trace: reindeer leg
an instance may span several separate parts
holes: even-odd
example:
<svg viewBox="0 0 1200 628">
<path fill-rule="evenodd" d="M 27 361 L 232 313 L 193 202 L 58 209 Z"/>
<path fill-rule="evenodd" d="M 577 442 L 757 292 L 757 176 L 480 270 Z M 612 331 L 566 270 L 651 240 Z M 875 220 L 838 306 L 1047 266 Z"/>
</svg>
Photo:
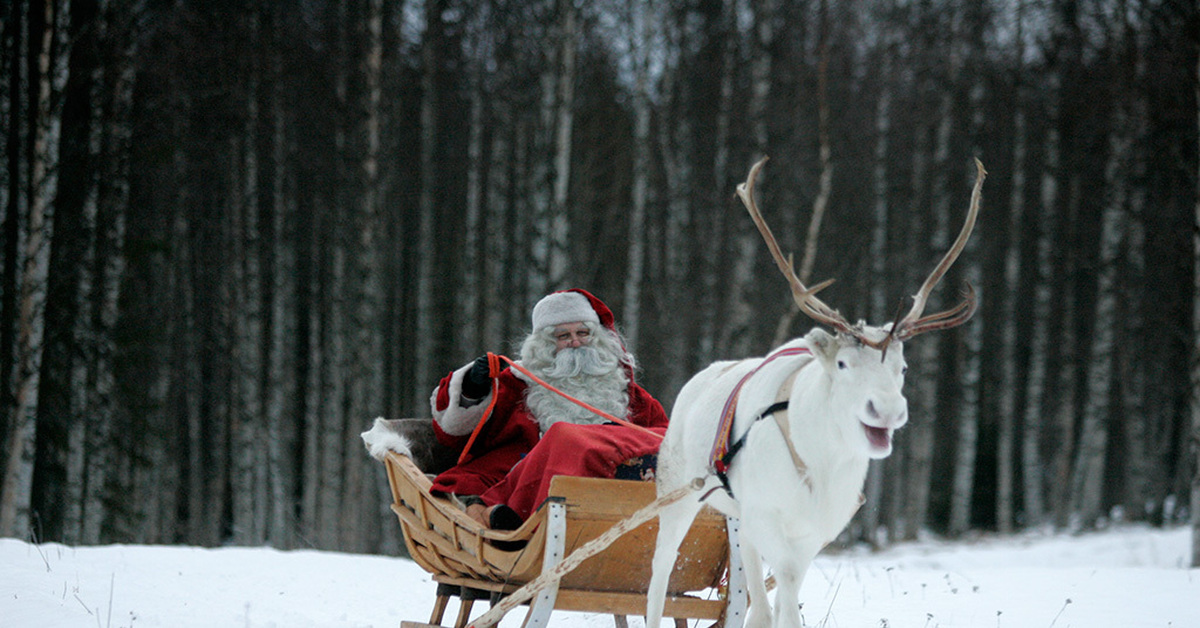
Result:
<svg viewBox="0 0 1200 628">
<path fill-rule="evenodd" d="M 749 593 L 750 603 L 749 611 L 745 624 L 745 628 L 771 628 L 771 610 L 763 575 L 762 560 L 758 550 L 742 535 L 741 540 L 741 551 Z"/>
<path fill-rule="evenodd" d="M 782 561 L 775 574 L 777 585 L 775 604 L 775 620 L 774 627 L 779 628 L 802 628 L 799 600 L 799 590 L 806 572 L 816 552 L 812 551 L 808 547 L 804 547 L 787 560 Z"/>
<path fill-rule="evenodd" d="M 652 576 L 648 587 L 647 598 L 646 624 L 647 628 L 658 628 L 662 620 L 667 589 L 680 546 L 701 506 L 698 496 L 690 496 L 663 509 L 659 514 L 659 527 L 652 564 Z"/>
</svg>

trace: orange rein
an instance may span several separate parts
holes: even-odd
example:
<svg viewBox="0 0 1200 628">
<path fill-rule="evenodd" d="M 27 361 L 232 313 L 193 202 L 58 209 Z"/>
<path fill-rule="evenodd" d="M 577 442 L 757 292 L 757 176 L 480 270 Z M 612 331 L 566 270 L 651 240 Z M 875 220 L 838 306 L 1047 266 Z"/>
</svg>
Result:
<svg viewBox="0 0 1200 628">
<path fill-rule="evenodd" d="M 492 379 L 492 398 L 481 419 L 470 436 L 458 461 L 459 465 L 464 463 L 473 444 L 493 410 L 497 397 L 496 391 L 498 384 L 496 379 L 502 370 L 501 360 L 505 361 L 510 366 L 526 376 L 536 383 L 554 392 L 575 404 L 608 420 L 624 426 L 636 429 L 661 439 L 662 435 L 649 429 L 603 411 L 581 400 L 571 396 L 541 379 L 519 364 L 506 356 L 496 354 L 488 352 L 489 374 Z"/>
</svg>

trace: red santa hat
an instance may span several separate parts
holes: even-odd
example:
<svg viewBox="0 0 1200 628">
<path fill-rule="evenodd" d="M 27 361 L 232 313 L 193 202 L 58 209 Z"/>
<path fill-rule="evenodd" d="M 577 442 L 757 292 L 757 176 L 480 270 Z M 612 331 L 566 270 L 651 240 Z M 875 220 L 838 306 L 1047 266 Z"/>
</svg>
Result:
<svg viewBox="0 0 1200 628">
<path fill-rule="evenodd" d="M 602 301 L 581 288 L 552 293 L 542 298 L 533 309 L 532 317 L 533 329 L 538 330 L 566 323 L 577 322 L 591 322 L 600 324 L 611 330 L 615 330 L 614 314 Z"/>
</svg>

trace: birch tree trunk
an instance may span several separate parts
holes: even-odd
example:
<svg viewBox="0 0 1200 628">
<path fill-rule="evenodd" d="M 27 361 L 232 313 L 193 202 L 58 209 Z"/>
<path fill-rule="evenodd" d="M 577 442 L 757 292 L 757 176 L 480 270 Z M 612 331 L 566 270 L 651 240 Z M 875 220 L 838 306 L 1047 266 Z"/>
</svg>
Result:
<svg viewBox="0 0 1200 628">
<path fill-rule="evenodd" d="M 737 53 L 735 18 L 736 0 L 722 0 L 719 34 L 720 41 L 715 44 L 720 51 L 719 83 L 720 89 L 714 123 L 715 131 L 712 138 L 713 157 L 710 170 L 714 207 L 721 207 L 728 202 L 730 154 L 729 138 L 734 96 L 734 76 Z M 700 305 L 702 320 L 696 350 L 699 364 L 707 364 L 713 361 L 718 352 L 725 349 L 717 345 L 722 333 L 720 310 L 724 303 L 720 296 L 725 287 L 720 283 L 722 262 L 730 245 L 725 239 L 725 213 L 716 213 L 712 219 L 710 235 L 703 244 L 703 258 L 702 282 L 705 299 Z"/>
<path fill-rule="evenodd" d="M 883 78 L 875 111 L 875 140 L 872 169 L 873 220 L 871 244 L 871 275 L 876 282 L 871 286 L 869 316 L 874 325 L 889 319 L 887 300 L 888 254 L 889 210 L 888 175 L 889 137 L 891 122 L 890 54 L 885 53 L 880 74 Z M 869 541 L 876 543 L 881 541 L 875 533 L 880 528 L 884 507 L 884 467 L 898 470 L 903 468 L 905 445 L 899 445 L 887 460 L 871 461 L 865 489 L 867 501 L 861 512 Z M 895 517 L 887 522 L 888 534 L 894 538 L 904 533 Z M 890 473 L 890 482 L 894 489 L 900 490 L 902 473 Z M 901 503 L 902 499 L 899 492 L 894 492 L 885 506 Z"/>
<path fill-rule="evenodd" d="M 29 68 L 27 39 L 30 35 L 26 24 L 29 18 L 29 3 L 9 3 L 11 8 L 0 31 L 0 68 L 4 89 L 0 102 L 0 113 L 4 122 L 6 163 L 0 171 L 4 184 L 0 189 L 3 214 L 2 231 L 3 246 L 0 267 L 0 326 L 0 356 L 7 356 L 0 360 L 0 407 L 11 408 L 15 363 L 10 357 L 15 353 L 15 330 L 17 314 L 17 286 L 19 279 L 19 235 L 22 216 L 28 212 L 28 164 L 22 159 L 29 136 L 29 99 L 24 96 L 29 93 L 27 72 Z M 12 439 L 17 437 L 18 422 L 7 413 L 0 422 L 0 464 L 7 465 L 7 455 Z M 4 499 L 3 485 L 0 483 L 0 500 Z M 4 472 L 0 470 L 0 482 L 4 482 Z"/>
<path fill-rule="evenodd" d="M 286 352 L 297 350 L 290 339 L 295 338 L 295 302 L 287 296 L 295 293 L 297 270 L 288 226 L 296 217 L 289 214 L 292 204 L 285 196 L 288 143 L 283 98 L 283 62 L 279 51 L 272 51 L 269 60 L 268 110 L 269 114 L 270 196 L 269 217 L 264 222 L 271 232 L 263 244 L 264 263 L 263 278 L 268 320 L 266 324 L 265 395 L 267 466 L 270 485 L 270 505 L 267 535 L 273 546 L 283 548 L 294 547 L 294 498 L 297 480 L 292 452 L 296 450 L 296 428 L 285 418 L 300 404 L 294 403 L 298 387 L 296 381 L 297 370 Z"/>
<path fill-rule="evenodd" d="M 111 433 L 118 410 L 115 369 L 116 340 L 114 336 L 120 313 L 120 290 L 125 272 L 126 213 L 130 195 L 129 160 L 137 36 L 136 23 L 110 8 L 105 12 L 105 29 L 111 53 L 105 71 L 112 81 L 105 99 L 101 153 L 104 157 L 100 175 L 96 231 L 97 274 L 93 298 L 96 314 L 91 331 L 96 346 L 87 414 L 92 425 L 88 438 L 88 485 L 82 542 L 88 544 L 101 543 L 106 510 L 104 503 L 109 489 L 105 473 L 112 465 L 108 450 Z M 146 455 L 151 458 L 158 449 L 156 442 L 145 444 Z M 142 517 L 150 517 L 146 504 L 138 504 Z"/>
<path fill-rule="evenodd" d="M 1051 281 L 1054 271 L 1053 250 L 1056 236 L 1052 220 L 1041 220 L 1039 224 L 1036 239 L 1036 255 L 1033 265 L 1031 292 L 1033 296 L 1029 354 L 1029 364 L 1025 387 L 1025 403 L 1020 415 L 1023 426 L 1021 445 L 1021 458 L 1023 485 L 1023 504 L 1027 526 L 1038 527 L 1046 520 L 1045 497 L 1047 474 L 1040 445 L 1045 421 L 1045 396 L 1048 388 L 1053 290 Z M 1045 164 L 1039 182 L 1038 199 L 1042 214 L 1052 214 L 1058 203 L 1059 134 L 1053 121 L 1057 119 L 1057 109 L 1050 98 L 1048 115 L 1050 123 L 1042 143 Z M 1052 93 L 1055 82 L 1050 80 L 1050 89 Z"/>
<path fill-rule="evenodd" d="M 483 254 L 486 243 L 484 225 L 485 175 L 486 169 L 484 145 L 485 139 L 484 122 L 487 96 L 484 83 L 485 65 L 492 59 L 486 37 L 481 36 L 472 43 L 480 57 L 469 65 L 469 113 L 467 149 L 465 218 L 463 231 L 462 264 L 462 284 L 457 293 L 457 309 L 462 321 L 457 339 L 463 348 L 472 352 L 482 346 L 494 346 L 483 343 L 484 323 L 481 314 L 484 303 L 495 303 L 485 299 L 486 268 L 494 263 L 495 258 Z"/>
<path fill-rule="evenodd" d="M 572 136 L 574 129 L 574 93 L 576 78 L 576 62 L 579 43 L 578 22 L 578 11 L 574 0 L 559 0 L 561 23 L 561 32 L 555 113 L 554 135 L 554 175 L 547 264 L 547 280 L 549 289 L 562 289 L 567 287 L 570 258 L 569 246 L 570 226 L 567 202 L 570 188 L 572 145 Z"/>
<path fill-rule="evenodd" d="M 93 342 L 96 227 L 101 182 L 105 178 L 96 171 L 105 163 L 104 140 L 106 82 L 107 70 L 100 62 L 105 28 L 93 7 L 73 12 L 71 30 L 77 62 L 72 63 L 64 105 L 61 188 L 56 200 L 56 237 L 51 251 L 46 322 L 47 332 L 40 393 L 38 434 L 39 448 L 33 507 L 47 523 L 54 517 L 55 501 L 61 510 L 60 539 L 76 546 L 83 541 L 85 513 L 102 506 L 101 502 L 87 503 L 88 456 L 107 450 L 107 442 L 94 449 L 87 446 L 96 419 L 87 406 L 92 389 L 91 374 L 97 343 Z M 48 485 L 46 476 L 55 474 L 50 468 L 62 455 L 62 486 Z M 54 539 L 53 528 L 48 527 L 42 533 Z M 50 501 L 37 492 L 52 492 Z M 61 450 L 54 442 L 65 442 Z M 56 395 L 56 386 L 65 389 Z"/>
<path fill-rule="evenodd" d="M 515 183 L 511 176 L 515 152 L 515 115 L 511 106 L 498 104 L 495 111 L 497 129 L 490 142 L 488 173 L 488 189 L 486 211 L 488 227 L 496 233 L 511 233 L 515 231 L 511 226 L 509 220 L 511 206 L 509 200 Z M 483 333 L 479 347 L 500 347 L 507 329 L 507 311 L 504 295 L 510 293 L 507 288 L 515 273 L 506 272 L 509 267 L 506 262 L 518 247 L 512 240 L 490 236 L 486 241 L 486 263 L 482 264 L 483 280 L 482 289 L 486 306 L 483 318 Z"/>
<path fill-rule="evenodd" d="M 369 0 L 364 18 L 366 41 L 360 65 L 363 69 L 364 87 L 360 105 L 365 119 L 360 132 L 365 149 L 357 168 L 362 194 L 356 224 L 357 238 L 354 254 L 347 257 L 354 259 L 356 275 L 352 282 L 356 290 L 350 355 L 352 360 L 349 408 L 343 442 L 353 443 L 363 424 L 380 411 L 382 404 L 383 343 L 380 333 L 382 322 L 381 223 L 379 161 L 381 147 L 382 103 L 382 0 Z M 347 445 L 343 464 L 348 494 L 342 506 L 339 527 L 343 535 L 338 547 L 355 551 L 367 550 L 366 534 L 379 537 L 380 519 L 363 520 L 363 504 L 379 494 L 380 475 L 364 473 L 369 458 Z"/>
<path fill-rule="evenodd" d="M 259 514 L 267 505 L 264 495 L 260 495 L 257 470 L 264 467 L 259 455 L 264 437 L 261 421 L 263 414 L 262 400 L 263 394 L 259 378 L 263 368 L 261 349 L 263 306 L 260 271 L 258 154 L 260 70 L 255 53 L 251 60 L 244 94 L 245 124 L 231 163 L 231 178 L 237 187 L 232 194 L 230 241 L 231 301 L 234 332 L 232 364 L 233 398 L 230 421 L 232 440 L 232 540 L 236 545 L 257 546 L 265 541 L 265 521 Z M 258 43 L 260 39 L 258 16 L 251 10 L 246 17 L 246 29 L 250 41 Z"/>
<path fill-rule="evenodd" d="M 61 101 L 58 96 L 66 79 L 66 58 L 69 54 L 69 45 L 63 36 L 69 17 L 67 3 L 61 0 L 46 0 L 43 9 L 44 22 L 37 53 L 37 92 L 33 107 L 35 118 L 29 168 L 30 186 L 29 212 L 22 230 L 20 294 L 18 305 L 15 395 L 11 416 L 15 427 L 11 430 L 6 453 L 3 490 L 0 494 L 0 534 L 23 539 L 29 530 L 39 382 L 44 332 L 44 315 L 50 247 L 53 230 L 53 202 L 57 184 L 59 124 Z"/>
<path fill-rule="evenodd" d="M 665 288 L 668 303 L 687 303 L 696 296 L 689 290 L 689 274 L 692 245 L 687 236 L 694 217 L 687 197 L 694 184 L 690 158 L 694 151 L 694 136 L 687 116 L 674 116 L 679 101 L 686 91 L 686 86 L 681 79 L 680 59 L 682 42 L 688 35 L 685 25 L 675 20 L 664 19 L 663 26 L 665 44 L 660 111 L 676 123 L 658 125 L 658 144 L 663 154 L 662 161 L 665 181 L 666 211 L 664 231 L 664 272 L 668 282 Z M 691 360 L 695 356 L 690 342 L 671 342 L 666 345 L 666 390 L 679 391 L 693 371 Z M 697 334 L 689 333 L 685 337 L 694 338 Z"/>
<path fill-rule="evenodd" d="M 908 453 L 907 491 L 903 515 L 906 525 L 901 536 L 903 540 L 916 540 L 928 517 L 932 474 L 935 427 L 938 417 L 939 384 L 937 360 L 944 333 L 929 333 L 913 344 L 907 358 L 911 365 L 907 391 L 910 407 L 910 424 L 905 428 Z M 947 244 L 946 224 L 933 219 L 930 200 L 923 191 L 928 189 L 930 152 L 929 130 L 922 128 L 917 132 L 917 141 L 911 160 L 913 200 L 909 211 L 909 230 L 917 244 L 906 278 L 906 285 L 917 285 L 924 279 L 920 274 L 934 259 L 934 252 Z M 940 311 L 940 291 L 932 291 L 927 302 L 927 310 Z"/>
<path fill-rule="evenodd" d="M 759 237 L 749 220 L 742 219 L 730 220 L 728 232 L 730 247 L 725 256 L 725 262 L 728 267 L 723 292 L 725 299 L 722 327 L 718 336 L 718 346 L 726 355 L 737 356 L 751 355 L 754 332 L 750 329 L 754 316 L 749 294 L 754 284 L 754 264 L 760 250 Z M 772 46 L 775 36 L 776 3 L 771 0 L 755 0 L 749 8 L 753 15 L 751 30 L 750 92 L 747 107 L 752 144 L 752 161 L 756 161 L 768 153 L 769 131 L 767 109 L 770 103 L 772 87 L 772 68 L 774 63 Z M 731 5 L 730 10 L 739 13 L 744 10 L 736 0 Z M 727 195 L 729 191 L 720 183 L 716 189 L 719 195 Z M 737 33 L 736 20 L 730 34 Z M 716 173 L 720 181 L 722 172 Z"/>
<path fill-rule="evenodd" d="M 438 112 L 439 100 L 437 74 L 441 63 L 442 23 L 445 0 L 433 0 L 425 4 L 426 29 L 422 39 L 422 92 L 420 130 L 421 135 L 420 158 L 420 190 L 416 268 L 416 304 L 415 345 L 412 406 L 420 417 L 425 415 L 428 396 L 433 386 L 434 340 L 434 320 L 433 283 L 435 256 L 435 223 L 437 212 L 435 193 L 438 174 L 436 155 L 439 117 Z"/>
<path fill-rule="evenodd" d="M 1200 567 L 1200 227 L 1200 196 L 1200 165 L 1197 167 L 1197 199 L 1193 227 L 1193 322 L 1191 382 L 1191 432 L 1189 452 L 1191 457 L 1192 473 L 1190 496 L 1190 505 L 1192 533 L 1192 544 L 1191 567 Z M 1200 131 L 1200 61 L 1198 61 L 1195 77 L 1195 92 L 1197 108 L 1197 127 Z"/>
<path fill-rule="evenodd" d="M 1024 0 L 1019 0 L 1016 10 L 1016 45 L 1013 93 L 1013 137 L 1011 183 L 1007 238 L 1004 255 L 1004 277 L 1003 314 L 1001 318 L 1000 380 L 997 386 L 998 394 L 997 484 L 996 489 L 997 529 L 1002 535 L 1013 532 L 1014 514 L 1014 466 L 1015 436 L 1019 373 L 1019 337 L 1017 321 L 1018 302 L 1025 293 L 1021 288 L 1021 254 L 1024 243 L 1024 223 L 1026 148 L 1026 129 L 1023 68 L 1024 48 Z M 1034 502 L 1038 513 L 1040 509 L 1040 494 L 1026 497 Z M 1036 426 L 1024 426 L 1037 432 Z"/>
<path fill-rule="evenodd" d="M 831 198 L 833 177 L 832 152 L 829 129 L 830 121 L 830 109 L 828 91 L 828 74 L 830 51 L 829 37 L 828 4 L 826 0 L 822 0 L 819 6 L 820 16 L 819 55 L 817 72 L 818 90 L 818 161 L 820 168 L 817 192 L 813 202 L 812 213 L 806 234 L 805 245 L 798 272 L 801 281 L 807 283 L 811 277 L 818 249 L 818 236 Z M 793 303 L 777 324 L 772 346 L 778 346 L 785 342 L 790 335 L 794 320 L 799 313 L 799 307 Z"/>
<path fill-rule="evenodd" d="M 322 346 L 319 370 L 318 430 L 314 431 L 317 441 L 316 451 L 321 459 L 317 481 L 318 495 L 315 537 L 318 548 L 336 549 L 340 538 L 340 511 L 347 486 L 343 467 L 344 451 L 349 444 L 344 440 L 345 422 L 346 379 L 342 375 L 348 361 L 346 341 L 348 337 L 346 305 L 349 301 L 347 293 L 347 255 L 344 230 L 329 216 L 323 216 L 323 229 L 330 234 L 322 238 L 322 246 L 329 249 L 321 261 L 329 267 L 323 274 L 321 302 L 320 341 Z"/>
<path fill-rule="evenodd" d="M 630 352 L 637 353 L 641 313 L 641 288 L 645 273 L 646 223 L 648 182 L 651 155 L 650 120 L 650 55 L 653 44 L 649 22 L 657 17 L 650 14 L 651 8 L 644 2 L 631 2 L 629 7 L 631 28 L 630 41 L 631 55 L 635 70 L 635 84 L 633 98 L 634 120 L 632 190 L 632 205 L 630 212 L 628 235 L 628 266 L 624 289 L 623 330 Z"/>
<path fill-rule="evenodd" d="M 975 384 L 970 378 L 978 373 L 963 373 L 960 369 L 970 369 L 970 364 L 960 363 L 959 386 L 961 393 L 955 404 L 955 451 L 948 532 L 952 535 L 960 535 L 969 528 L 971 511 L 978 429 L 977 408 L 971 395 Z M 946 91 L 941 97 L 933 160 L 935 165 L 934 208 L 935 234 L 934 249 L 944 252 L 949 245 L 950 208 L 952 195 L 950 173 L 957 171 L 950 164 L 951 134 L 955 123 L 952 92 Z M 950 45 L 950 84 L 954 85 L 959 75 L 958 42 L 952 39 Z M 969 335 L 972 331 L 968 328 L 957 333 Z"/>
<path fill-rule="evenodd" d="M 1127 228 L 1128 187 L 1126 183 L 1134 140 L 1131 134 L 1131 116 L 1128 90 L 1133 88 L 1132 81 L 1122 80 L 1115 90 L 1112 117 L 1108 134 L 1108 156 L 1104 171 L 1105 201 L 1101 216 L 1096 302 L 1087 363 L 1087 387 L 1079 444 L 1072 470 L 1071 509 L 1086 529 L 1092 527 L 1103 514 L 1104 484 L 1109 437 L 1109 427 L 1114 399 L 1113 380 L 1117 349 L 1116 344 L 1119 257 Z M 1121 29 L 1114 46 L 1119 50 L 1127 34 Z M 1137 422 L 1141 417 L 1130 417 Z"/>
</svg>

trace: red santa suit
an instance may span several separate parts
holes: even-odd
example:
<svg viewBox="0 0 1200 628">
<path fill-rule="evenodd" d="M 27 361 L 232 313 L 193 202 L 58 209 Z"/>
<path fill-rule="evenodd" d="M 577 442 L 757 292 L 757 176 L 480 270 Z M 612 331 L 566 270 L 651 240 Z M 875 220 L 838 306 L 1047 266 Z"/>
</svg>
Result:
<svg viewBox="0 0 1200 628">
<path fill-rule="evenodd" d="M 469 363 L 443 378 L 431 398 L 436 436 L 443 445 L 462 451 L 478 427 L 478 432 L 459 463 L 434 479 L 432 490 L 463 495 L 479 495 L 487 505 L 505 504 L 526 520 L 547 496 L 550 479 L 556 475 L 613 477 L 617 466 L 628 460 L 657 452 L 662 438 L 623 425 L 605 424 L 578 425 L 563 421 L 554 424 L 543 435 L 538 421 L 531 413 L 525 401 L 526 389 L 534 383 L 510 367 L 500 373 L 493 388 L 494 402 L 489 398 L 464 408 L 461 394 L 463 379 L 473 366 Z M 633 381 L 630 374 L 627 420 L 662 435 L 669 420 L 660 403 Z M 581 290 L 576 292 L 587 297 L 602 326 L 613 330 L 612 314 L 601 301 Z"/>
</svg>

